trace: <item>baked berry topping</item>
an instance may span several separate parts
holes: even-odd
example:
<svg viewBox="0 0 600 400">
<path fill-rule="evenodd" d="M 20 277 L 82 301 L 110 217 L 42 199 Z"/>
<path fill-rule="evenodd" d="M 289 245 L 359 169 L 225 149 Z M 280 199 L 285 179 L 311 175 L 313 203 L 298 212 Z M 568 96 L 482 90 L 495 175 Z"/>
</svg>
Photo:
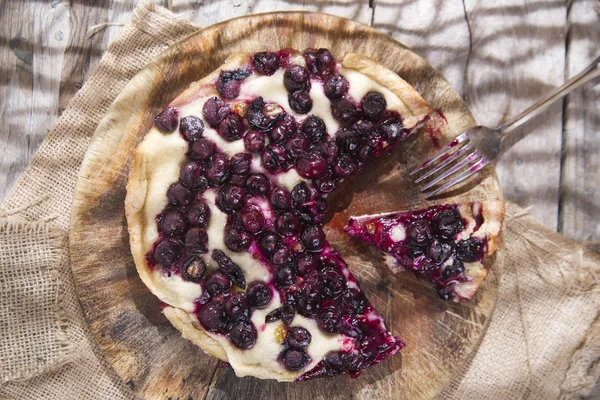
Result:
<svg viewBox="0 0 600 400">
<path fill-rule="evenodd" d="M 394 143 L 404 136 L 404 134 L 402 122 L 397 118 L 393 118 L 384 122 L 376 128 L 378 129 L 384 139 L 389 143 Z"/>
<path fill-rule="evenodd" d="M 247 111 L 247 119 L 251 127 L 260 131 L 267 131 L 273 128 L 278 120 L 283 117 L 284 110 L 279 105 L 273 104 L 266 104 L 262 97 L 258 97 L 249 104 Z"/>
<path fill-rule="evenodd" d="M 300 114 L 306 114 L 310 112 L 313 106 L 313 102 L 308 91 L 304 90 L 298 90 L 288 95 L 288 100 L 290 108 L 294 111 Z"/>
<path fill-rule="evenodd" d="M 206 176 L 209 182 L 213 186 L 219 186 L 227 182 L 231 176 L 230 165 L 229 159 L 225 156 L 221 154 L 214 154 L 211 158 L 208 167 L 206 171 Z"/>
<path fill-rule="evenodd" d="M 280 358 L 286 369 L 292 371 L 296 371 L 300 370 L 308 364 L 310 360 L 309 356 L 303 351 L 298 349 L 290 348 L 281 353 Z"/>
<path fill-rule="evenodd" d="M 306 89 L 309 87 L 309 75 L 308 71 L 304 67 L 297 65 L 293 65 L 285 70 L 284 75 L 283 81 L 284 85 L 289 92 L 293 92 Z"/>
<path fill-rule="evenodd" d="M 207 246 L 208 240 L 208 235 L 205 229 L 198 227 L 194 227 L 187 231 L 185 235 L 185 250 L 191 253 L 206 253 L 208 250 Z"/>
<path fill-rule="evenodd" d="M 303 54 L 304 58 L 306 62 L 307 68 L 310 73 L 323 77 L 329 75 L 334 71 L 335 67 L 335 60 L 333 56 L 329 50 L 321 48 L 317 50 L 313 49 L 307 49 Z"/>
<path fill-rule="evenodd" d="M 301 276 L 304 276 L 311 272 L 316 270 L 319 266 L 318 259 L 316 255 L 312 253 L 303 253 L 298 256 L 295 261 L 297 271 L 298 271 Z"/>
<path fill-rule="evenodd" d="M 272 293 L 270 289 L 265 282 L 259 281 L 254 281 L 249 283 L 247 288 L 246 295 L 248 303 L 253 307 L 257 309 L 262 309 L 266 307 L 270 302 L 272 298 Z"/>
<path fill-rule="evenodd" d="M 217 199 L 216 204 L 221 210 L 227 213 L 241 210 L 244 206 L 246 202 L 246 190 L 242 187 L 234 185 L 229 184 L 225 184 L 220 188 Z"/>
<path fill-rule="evenodd" d="M 191 225 L 195 226 L 206 227 L 210 221 L 211 213 L 209 206 L 203 201 L 196 201 L 191 205 L 186 214 L 187 220 Z"/>
<path fill-rule="evenodd" d="M 287 264 L 287 265 L 282 266 L 275 271 L 275 279 L 278 287 L 286 287 L 291 285 L 295 283 L 296 279 L 296 271 L 292 265 Z"/>
<path fill-rule="evenodd" d="M 173 183 L 169 188 L 167 192 L 167 196 L 170 203 L 178 207 L 185 209 L 190 205 L 193 200 L 194 196 L 192 192 L 188 189 L 179 183 Z"/>
<path fill-rule="evenodd" d="M 294 318 L 296 312 L 294 307 L 292 304 L 286 303 L 280 309 L 280 313 L 279 313 L 281 320 L 284 324 L 289 326 L 292 322 Z"/>
<path fill-rule="evenodd" d="M 270 181 L 264 174 L 256 173 L 249 175 L 245 182 L 245 187 L 249 194 L 257 196 L 262 196 L 266 195 L 269 191 L 271 186 Z"/>
<path fill-rule="evenodd" d="M 276 187 L 272 189 L 270 196 L 270 202 L 274 209 L 281 211 L 290 210 L 291 206 L 291 196 L 290 192 L 286 189 L 282 187 Z"/>
<path fill-rule="evenodd" d="M 381 93 L 374 91 L 370 91 L 365 95 L 361 101 L 362 110 L 366 118 L 370 119 L 375 121 L 379 119 L 387 107 L 387 103 L 384 97 Z"/>
<path fill-rule="evenodd" d="M 312 336 L 308 330 L 302 327 L 298 326 L 294 326 L 289 329 L 286 339 L 288 345 L 293 348 L 299 349 L 303 349 L 307 347 L 311 342 Z"/>
<path fill-rule="evenodd" d="M 326 173 L 328 165 L 326 160 L 321 152 L 316 149 L 314 150 L 310 150 L 298 156 L 295 161 L 295 164 L 298 174 L 304 178 L 310 179 L 317 178 L 322 176 Z"/>
<path fill-rule="evenodd" d="M 289 158 L 293 159 L 304 152 L 309 148 L 309 142 L 304 136 L 300 134 L 296 134 L 288 138 L 285 143 L 284 146 L 285 149 Z"/>
<path fill-rule="evenodd" d="M 225 230 L 224 241 L 225 244 L 228 249 L 234 252 L 241 252 L 249 249 L 252 240 L 252 236 L 248 233 L 236 227 L 230 227 Z"/>
<path fill-rule="evenodd" d="M 341 128 L 336 137 L 338 147 L 340 148 L 342 152 L 353 155 L 357 153 L 363 142 L 363 141 L 359 134 L 355 130 L 351 129 L 345 129 Z"/>
<path fill-rule="evenodd" d="M 233 284 L 242 289 L 246 288 L 246 283 L 244 274 L 241 268 L 235 263 L 221 250 L 215 249 L 212 253 L 212 258 L 216 261 L 219 266 L 220 270 L 227 275 Z"/>
<path fill-rule="evenodd" d="M 303 135 L 313 144 L 323 142 L 327 137 L 326 127 L 324 121 L 320 118 L 313 115 L 309 115 L 302 123 L 300 129 Z"/>
<path fill-rule="evenodd" d="M 199 319 L 203 327 L 210 332 L 221 333 L 225 331 L 227 323 L 227 318 L 224 311 L 224 304 L 221 302 L 217 302 L 213 300 L 209 303 L 205 304 L 202 308 L 199 313 Z"/>
<path fill-rule="evenodd" d="M 253 347 L 256 342 L 257 334 L 256 330 L 251 322 L 247 321 L 241 321 L 233 324 L 230 331 L 229 335 L 230 339 L 235 346 L 242 349 L 249 349 Z"/>
<path fill-rule="evenodd" d="M 334 101 L 338 100 L 344 96 L 348 92 L 349 88 L 349 83 L 346 78 L 338 74 L 334 74 L 325 81 L 324 86 L 324 91 L 329 100 Z"/>
<path fill-rule="evenodd" d="M 333 170 L 338 177 L 343 178 L 353 174 L 358 170 L 358 165 L 355 160 L 351 156 L 347 155 L 342 155 L 334 162 Z"/>
<path fill-rule="evenodd" d="M 231 282 L 227 275 L 219 271 L 215 271 L 208 276 L 205 281 L 205 288 L 212 297 L 216 296 L 229 290 L 231 286 Z M 221 311 L 224 311 L 223 306 Z"/>
<path fill-rule="evenodd" d="M 201 281 L 201 279 L 204 274 L 206 270 L 206 265 L 204 261 L 200 258 L 196 256 L 191 256 L 185 260 L 182 264 L 181 273 L 183 278 L 189 281 L 197 283 Z"/>
<path fill-rule="evenodd" d="M 313 181 L 313 184 L 318 191 L 323 194 L 331 193 L 337 186 L 337 181 L 335 177 L 328 171 L 326 174 L 319 178 Z"/>
<path fill-rule="evenodd" d="M 193 116 L 187 116 L 182 118 L 180 122 L 180 131 L 186 140 L 190 142 L 194 142 L 202 137 L 204 130 L 204 122 L 199 117 Z"/>
<path fill-rule="evenodd" d="M 296 234 L 299 232 L 301 225 L 300 220 L 297 214 L 293 212 L 282 212 L 276 217 L 275 222 L 275 228 L 277 232 L 284 236 L 288 236 Z"/>
<path fill-rule="evenodd" d="M 207 184 L 206 178 L 202 179 L 203 169 L 202 165 L 198 162 L 194 161 L 190 161 L 182 165 L 180 171 L 180 175 L 179 179 L 181 184 L 191 189 L 196 189 L 201 187 Z"/>
<path fill-rule="evenodd" d="M 253 66 L 256 71 L 263 75 L 269 76 L 274 74 L 277 69 L 279 69 L 279 62 L 275 53 L 269 52 L 259 52 L 254 55 L 253 62 Z"/>
<path fill-rule="evenodd" d="M 236 98 L 239 94 L 241 86 L 240 82 L 246 78 L 251 75 L 251 72 L 243 69 L 239 69 L 234 71 L 222 71 L 216 83 L 216 88 L 220 95 L 224 98 L 230 100 Z"/>
<path fill-rule="evenodd" d="M 244 132 L 244 128 L 242 119 L 237 115 L 232 113 L 226 117 L 219 123 L 218 130 L 219 135 L 229 142 L 235 141 L 241 138 Z"/>
<path fill-rule="evenodd" d="M 225 308 L 225 312 L 230 319 L 237 321 L 246 320 L 249 316 L 249 307 L 244 293 L 235 293 L 230 296 L 226 298 L 224 306 Z"/>
<path fill-rule="evenodd" d="M 265 145 L 265 134 L 255 130 L 250 130 L 244 137 L 244 144 L 246 150 L 252 153 L 258 153 L 262 151 Z"/>
<path fill-rule="evenodd" d="M 284 265 L 292 261 L 291 256 L 288 246 L 282 245 L 274 250 L 271 256 L 271 263 L 277 267 Z"/>
<path fill-rule="evenodd" d="M 451 209 L 447 210 L 444 210 L 434 215 L 432 223 L 435 232 L 443 238 L 448 239 L 453 239 L 453 237 L 464 229 L 464 224 L 461 217 L 459 212 L 455 209 Z"/>
<path fill-rule="evenodd" d="M 182 250 L 179 242 L 175 240 L 171 239 L 164 239 L 158 243 L 154 251 L 154 261 L 159 264 L 164 266 L 168 266 L 172 265 L 178 261 L 181 255 Z"/>
<path fill-rule="evenodd" d="M 231 113 L 231 109 L 229 105 L 219 98 L 217 97 L 210 97 L 205 103 L 203 107 L 202 112 L 204 118 L 208 124 L 214 127 L 218 126 L 222 120 Z"/>
<path fill-rule="evenodd" d="M 289 114 L 284 114 L 277 122 L 274 128 L 269 131 L 268 135 L 271 143 L 281 143 L 287 140 L 286 139 L 297 132 L 297 123 L 294 117 Z"/>
<path fill-rule="evenodd" d="M 252 234 L 255 234 L 259 232 L 263 229 L 265 220 L 264 216 L 258 207 L 253 205 L 247 206 L 238 213 L 237 214 L 237 219 L 238 223 L 243 229 Z"/>
<path fill-rule="evenodd" d="M 474 262 L 483 257 L 484 247 L 481 242 L 478 242 L 471 239 L 467 239 L 461 241 L 457 243 L 455 251 L 458 259 L 464 262 Z"/>
<path fill-rule="evenodd" d="M 275 252 L 275 250 L 281 246 L 282 244 L 281 236 L 275 232 L 271 231 L 265 231 L 260 234 L 257 244 L 260 250 L 268 256 Z"/>
<path fill-rule="evenodd" d="M 331 108 L 333 117 L 337 120 L 343 123 L 348 123 L 354 120 L 357 116 L 358 111 L 356 105 L 351 101 L 345 98 L 341 98 L 332 104 Z"/>
<path fill-rule="evenodd" d="M 291 195 L 291 200 L 296 207 L 298 207 L 303 204 L 309 202 L 311 194 L 310 189 L 306 183 L 307 182 L 301 182 L 296 185 L 292 190 Z"/>
<path fill-rule="evenodd" d="M 350 352 L 343 352 L 335 351 L 327 354 L 325 358 L 325 363 L 326 367 L 332 370 L 340 372 L 344 372 L 348 370 L 355 358 L 354 354 Z"/>
<path fill-rule="evenodd" d="M 172 132 L 176 129 L 178 122 L 178 112 L 175 108 L 171 107 L 165 107 L 154 119 L 154 123 L 158 130 L 164 133 Z"/>
<path fill-rule="evenodd" d="M 194 143 L 191 148 L 191 152 L 192 152 L 191 156 L 196 159 L 201 160 L 206 160 L 210 158 L 214 153 L 215 149 L 215 145 L 213 141 L 205 138 L 201 138 Z"/>
<path fill-rule="evenodd" d="M 436 264 L 440 264 L 444 262 L 449 258 L 452 253 L 452 245 L 446 241 L 436 238 L 434 238 L 429 244 L 427 250 L 427 254 Z"/>
<path fill-rule="evenodd" d="M 313 225 L 304 229 L 301 235 L 301 239 L 304 246 L 308 251 L 321 251 L 325 243 L 325 234 L 319 226 Z"/>
<path fill-rule="evenodd" d="M 324 156 L 328 164 L 331 165 L 335 161 L 339 154 L 339 148 L 335 142 L 333 140 L 327 141 L 319 144 L 318 148 Z"/>
<path fill-rule="evenodd" d="M 184 216 L 181 212 L 174 210 L 166 210 L 160 218 L 160 224 L 159 222 L 160 231 L 165 235 L 171 237 L 179 236 L 185 232 L 186 226 L 186 221 Z"/>
<path fill-rule="evenodd" d="M 325 333 L 332 334 L 337 332 L 341 324 L 342 320 L 342 315 L 340 311 L 336 308 L 332 307 L 328 307 L 320 312 L 316 320 L 318 326 L 321 331 Z"/>
</svg>

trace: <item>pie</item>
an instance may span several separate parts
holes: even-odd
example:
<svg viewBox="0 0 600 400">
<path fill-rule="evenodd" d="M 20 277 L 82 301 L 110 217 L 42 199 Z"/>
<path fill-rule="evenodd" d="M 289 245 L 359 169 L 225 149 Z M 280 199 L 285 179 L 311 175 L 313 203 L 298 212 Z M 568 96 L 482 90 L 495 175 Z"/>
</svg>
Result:
<svg viewBox="0 0 600 400">
<path fill-rule="evenodd" d="M 456 302 L 471 299 L 488 274 L 484 264 L 484 258 L 493 254 L 498 247 L 504 214 L 504 202 L 497 200 L 486 200 L 478 202 L 439 205 L 420 210 L 353 217 L 344 229 L 350 235 L 375 246 L 386 254 L 386 264 L 395 272 L 406 270 L 412 270 L 421 278 L 429 280 L 444 300 L 452 299 Z"/>
<path fill-rule="evenodd" d="M 322 229 L 328 194 L 341 182 L 419 128 L 432 109 L 406 81 L 372 59 L 348 52 L 338 63 L 327 49 L 309 49 L 301 53 L 294 50 L 231 55 L 220 68 L 189 87 L 154 118 L 154 124 L 132 156 L 132 165 L 127 187 L 126 210 L 132 252 L 141 281 L 162 301 L 164 314 L 184 336 L 209 354 L 229 363 L 237 375 L 291 382 L 346 373 L 352 376 L 398 352 L 405 344 L 388 331 L 380 314 L 373 308 L 338 252 L 329 245 Z"/>
</svg>

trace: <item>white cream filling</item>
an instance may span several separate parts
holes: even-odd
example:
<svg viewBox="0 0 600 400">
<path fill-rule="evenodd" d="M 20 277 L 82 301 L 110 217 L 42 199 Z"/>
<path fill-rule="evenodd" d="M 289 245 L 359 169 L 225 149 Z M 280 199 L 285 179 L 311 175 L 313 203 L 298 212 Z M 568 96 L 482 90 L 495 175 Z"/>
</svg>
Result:
<svg viewBox="0 0 600 400">
<path fill-rule="evenodd" d="M 392 228 L 390 232 L 390 237 L 394 242 L 398 242 L 403 241 L 406 239 L 406 230 L 403 224 L 399 224 Z"/>
</svg>

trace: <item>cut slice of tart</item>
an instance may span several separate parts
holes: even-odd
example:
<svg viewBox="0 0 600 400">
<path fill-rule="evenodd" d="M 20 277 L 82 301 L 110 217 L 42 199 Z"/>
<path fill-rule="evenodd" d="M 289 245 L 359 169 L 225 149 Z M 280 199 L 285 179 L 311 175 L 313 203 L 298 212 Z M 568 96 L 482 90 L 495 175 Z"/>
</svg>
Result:
<svg viewBox="0 0 600 400">
<path fill-rule="evenodd" d="M 386 264 L 395 272 L 412 269 L 420 278 L 430 281 L 444 300 L 452 299 L 456 302 L 471 299 L 488 274 L 483 262 L 484 257 L 494 254 L 498 246 L 504 215 L 504 202 L 497 200 L 488 200 L 479 202 L 439 205 L 420 210 L 353 217 L 344 229 L 348 234 L 374 246 L 386 253 Z"/>
<path fill-rule="evenodd" d="M 302 54 L 292 50 L 231 55 L 219 69 L 192 85 L 155 118 L 154 125 L 133 154 L 126 200 L 126 209 L 131 248 L 140 278 L 165 305 L 164 314 L 187 338 L 213 356 L 229 363 L 237 375 L 291 381 L 347 373 L 353 376 L 399 351 L 405 344 L 387 330 L 380 314 L 372 307 L 337 251 L 330 247 L 321 226 L 327 207 L 326 197 L 342 181 L 413 132 L 431 112 L 429 106 L 413 88 L 394 73 L 373 60 L 354 54 L 347 54 L 339 64 L 327 49 L 307 50 Z"/>
</svg>

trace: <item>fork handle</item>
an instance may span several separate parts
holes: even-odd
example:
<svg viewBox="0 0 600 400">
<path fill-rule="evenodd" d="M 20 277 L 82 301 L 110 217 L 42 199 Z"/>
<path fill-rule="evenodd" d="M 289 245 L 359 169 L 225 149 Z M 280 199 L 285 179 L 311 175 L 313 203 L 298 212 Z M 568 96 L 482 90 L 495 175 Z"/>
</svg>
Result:
<svg viewBox="0 0 600 400">
<path fill-rule="evenodd" d="M 552 104 L 559 99 L 565 96 L 580 86 L 593 79 L 600 76 L 600 69 L 595 68 L 600 61 L 600 55 L 591 64 L 578 74 L 566 82 L 561 86 L 555 89 L 546 96 L 542 98 L 534 104 L 502 125 L 497 130 L 504 140 L 505 134 L 513 130 L 539 114 L 548 108 Z"/>
</svg>

